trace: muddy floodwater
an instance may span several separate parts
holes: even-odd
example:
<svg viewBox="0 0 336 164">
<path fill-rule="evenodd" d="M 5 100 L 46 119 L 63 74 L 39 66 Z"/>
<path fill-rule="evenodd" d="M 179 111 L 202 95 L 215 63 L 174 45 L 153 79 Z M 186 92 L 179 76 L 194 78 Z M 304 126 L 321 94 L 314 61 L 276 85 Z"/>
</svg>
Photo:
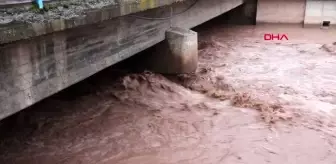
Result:
<svg viewBox="0 0 336 164">
<path fill-rule="evenodd" d="M 25 112 L 1 122 L 0 127 L 0 163 L 7 164 L 240 164 L 262 164 L 266 163 L 279 164 L 336 164 L 336 124 L 335 120 L 336 98 L 336 42 L 336 31 L 331 29 L 304 29 L 297 25 L 222 26 L 195 28 L 199 33 L 199 67 L 196 73 L 176 76 L 156 74 L 147 71 L 138 73 L 118 68 L 112 68 L 68 90 L 34 106 Z M 274 41 L 264 41 L 264 33 L 286 34 L 290 40 Z"/>
</svg>

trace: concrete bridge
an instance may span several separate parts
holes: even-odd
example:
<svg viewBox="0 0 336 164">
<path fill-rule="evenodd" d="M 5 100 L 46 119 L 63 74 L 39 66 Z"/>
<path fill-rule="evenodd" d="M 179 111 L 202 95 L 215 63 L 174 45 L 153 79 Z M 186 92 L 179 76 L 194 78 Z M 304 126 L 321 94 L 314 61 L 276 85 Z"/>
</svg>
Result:
<svg viewBox="0 0 336 164">
<path fill-rule="evenodd" d="M 91 9 L 81 12 L 82 15 L 69 18 L 57 17 L 47 19 L 41 14 L 38 18 L 44 19 L 44 21 L 32 18 L 25 21 L 3 16 L 4 23 L 0 24 L 0 119 L 7 117 L 96 73 L 103 69 L 121 61 L 166 39 L 168 43 L 160 43 L 164 46 L 170 44 L 169 39 L 183 38 L 172 41 L 181 44 L 197 43 L 197 36 L 188 29 L 192 28 L 241 5 L 244 5 L 241 18 L 259 23 L 300 23 L 304 25 L 331 26 L 336 23 L 336 1 L 300 0 L 249 0 L 185 0 L 181 2 L 174 2 L 177 0 L 119 0 L 118 2 L 98 9 Z M 161 66 L 168 62 L 160 58 L 168 57 L 170 53 L 164 53 L 155 59 Z M 189 52 L 177 52 L 184 55 L 190 52 L 197 54 L 197 46 L 189 46 Z M 185 70 L 177 67 L 173 72 L 181 72 L 193 70 L 193 66 Z"/>
</svg>

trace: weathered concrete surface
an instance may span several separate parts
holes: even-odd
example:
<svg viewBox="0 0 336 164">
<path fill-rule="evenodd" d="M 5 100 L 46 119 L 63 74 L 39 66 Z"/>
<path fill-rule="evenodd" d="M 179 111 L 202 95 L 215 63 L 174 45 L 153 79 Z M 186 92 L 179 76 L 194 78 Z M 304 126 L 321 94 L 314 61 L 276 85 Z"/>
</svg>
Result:
<svg viewBox="0 0 336 164">
<path fill-rule="evenodd" d="M 303 23 L 305 14 L 305 10 L 306 0 L 258 0 L 257 17 L 257 23 Z"/>
<path fill-rule="evenodd" d="M 155 49 L 151 55 L 148 60 L 148 66 L 151 70 L 156 72 L 169 74 L 190 73 L 196 71 L 198 62 L 198 40 L 197 33 L 193 31 L 175 27 L 174 27 L 166 31 L 166 39 L 161 43 L 155 47 Z"/>
<path fill-rule="evenodd" d="M 32 3 L 32 0 L 29 4 L 29 0 L 21 1 L 27 3 L 16 5 L 11 5 L 1 6 L 0 12 L 0 24 L 7 24 L 11 22 L 28 23 L 40 23 L 52 21 L 58 19 L 69 19 L 85 15 L 85 13 L 91 10 L 98 9 L 109 6 L 113 5 L 117 5 L 118 0 L 53 0 L 50 2 L 44 0 L 44 10 L 42 11 L 38 9 L 37 5 Z M 13 1 L 10 3 L 17 3 L 17 1 Z M 1 4 L 1 0 L 0 1 L 0 6 Z M 135 1 L 133 0 L 133 4 Z M 2 2 L 3 3 L 7 2 Z"/>
<path fill-rule="evenodd" d="M 50 32 L 80 25 L 81 23 L 94 22 L 101 22 L 95 24 L 82 26 L 67 30 L 32 38 L 29 40 L 22 40 L 7 44 L 2 44 L 0 48 L 0 78 L 3 79 L 0 83 L 0 119 L 4 118 L 29 106 L 61 90 L 86 78 L 105 68 L 133 55 L 164 40 L 165 36 L 165 31 L 172 26 L 176 26 L 186 28 L 190 28 L 202 23 L 242 4 L 243 0 L 213 0 L 210 2 L 206 0 L 199 0 L 194 7 L 189 10 L 178 15 L 172 19 L 154 20 L 140 19 L 133 16 L 127 15 L 110 19 L 113 12 L 109 10 L 104 10 L 85 18 L 81 21 L 68 24 L 60 23 L 54 26 L 41 27 L 40 35 Z M 156 17 L 169 17 L 171 13 L 171 7 L 163 7 L 136 14 L 139 16 Z M 177 3 L 173 5 L 174 12 L 178 13 L 187 9 L 194 2 L 190 0 L 182 3 Z M 116 14 L 127 13 L 134 11 L 126 7 L 121 7 Z M 30 34 L 38 34 L 34 32 Z"/>
<path fill-rule="evenodd" d="M 110 6 L 98 5 L 92 5 L 92 7 L 84 7 L 78 4 L 73 5 L 69 5 L 70 9 L 61 9 L 63 10 L 67 10 L 68 12 L 63 11 L 61 12 L 58 7 L 49 12 L 40 14 L 29 10 L 29 8 L 16 9 L 17 11 L 8 11 L 8 9 L 0 9 L 5 11 L 0 12 L 0 13 L 5 14 L 9 12 L 7 15 L 17 15 L 13 22 L 4 16 L 0 16 L 0 22 L 4 22 L 6 24 L 0 23 L 0 44 L 2 44 L 33 37 L 47 34 L 68 29 L 90 24 L 99 23 L 103 21 L 109 20 L 117 17 L 126 15 L 171 4 L 178 0 L 139 0 L 106 0 L 110 2 L 105 4 L 111 4 Z"/>
<path fill-rule="evenodd" d="M 320 26 L 322 25 L 323 21 L 330 21 L 330 25 L 335 25 L 336 23 L 336 1 L 328 0 L 323 1 L 311 0 L 307 0 L 306 11 L 304 25 L 305 23 L 305 26 L 317 25 Z"/>
<path fill-rule="evenodd" d="M 305 27 L 314 26 L 321 26 L 324 21 L 330 21 L 330 25 L 336 24 L 336 1 L 330 0 L 258 0 L 257 18 L 257 22 L 260 23 L 303 23 Z"/>
</svg>

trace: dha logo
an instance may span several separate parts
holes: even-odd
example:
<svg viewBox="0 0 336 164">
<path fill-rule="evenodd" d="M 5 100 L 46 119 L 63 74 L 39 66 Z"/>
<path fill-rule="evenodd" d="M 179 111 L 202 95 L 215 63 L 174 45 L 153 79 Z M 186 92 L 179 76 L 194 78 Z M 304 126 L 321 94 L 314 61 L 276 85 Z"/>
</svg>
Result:
<svg viewBox="0 0 336 164">
<path fill-rule="evenodd" d="M 285 34 L 276 34 L 278 35 L 270 34 L 264 34 L 264 40 L 289 40 L 287 35 Z"/>
</svg>

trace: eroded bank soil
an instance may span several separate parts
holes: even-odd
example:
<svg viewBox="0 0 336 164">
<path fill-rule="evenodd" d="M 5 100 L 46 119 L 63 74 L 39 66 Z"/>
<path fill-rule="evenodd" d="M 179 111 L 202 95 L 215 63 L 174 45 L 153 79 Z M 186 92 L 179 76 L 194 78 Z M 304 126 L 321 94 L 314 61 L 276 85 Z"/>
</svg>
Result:
<svg viewBox="0 0 336 164">
<path fill-rule="evenodd" d="M 297 27 L 248 26 L 222 27 L 200 29 L 199 68 L 196 74 L 171 77 L 147 72 L 141 73 L 118 72 L 114 70 L 96 77 L 59 97 L 54 97 L 35 106 L 27 112 L 7 120 L 3 121 L 1 126 L 0 163 L 31 164 L 57 164 L 61 163 L 72 164 L 181 164 L 268 163 L 277 164 L 290 163 L 294 164 L 301 163 L 327 164 L 336 163 L 336 135 L 334 118 L 336 86 L 336 57 L 332 52 L 333 41 L 330 37 L 336 38 L 336 31 L 327 31 L 304 29 Z M 263 41 L 264 32 L 286 32 L 290 41 L 272 42 Z M 81 90 L 80 94 L 74 95 L 72 90 Z M 122 75 L 115 78 L 117 73 Z M 16 122 L 23 119 L 22 123 Z"/>
</svg>

